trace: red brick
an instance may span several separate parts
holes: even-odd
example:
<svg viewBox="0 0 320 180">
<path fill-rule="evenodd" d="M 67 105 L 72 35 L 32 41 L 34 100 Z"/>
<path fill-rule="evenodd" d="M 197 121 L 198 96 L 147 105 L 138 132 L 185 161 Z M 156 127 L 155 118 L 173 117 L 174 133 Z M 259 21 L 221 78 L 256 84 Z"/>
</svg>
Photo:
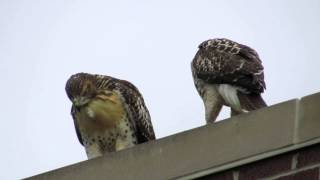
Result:
<svg viewBox="0 0 320 180">
<path fill-rule="evenodd" d="M 318 145 L 311 146 L 300 150 L 298 150 L 299 154 L 298 157 L 298 161 L 297 168 L 306 166 L 317 163 L 320 163 L 320 144 L 316 144 Z"/>
<path fill-rule="evenodd" d="M 294 174 L 279 178 L 276 180 L 318 180 L 319 178 L 319 168 L 316 168 L 312 169 L 304 171 L 299 172 Z"/>
<path fill-rule="evenodd" d="M 248 180 L 266 177 L 275 175 L 291 170 L 291 166 L 292 158 L 294 154 L 295 153 L 289 153 L 285 154 L 276 156 L 270 158 L 246 165 L 243 166 L 238 168 L 239 172 L 239 180 Z"/>
<path fill-rule="evenodd" d="M 231 171 L 226 171 L 219 173 L 215 174 L 211 174 L 197 179 L 204 180 L 233 180 L 233 172 Z"/>
</svg>

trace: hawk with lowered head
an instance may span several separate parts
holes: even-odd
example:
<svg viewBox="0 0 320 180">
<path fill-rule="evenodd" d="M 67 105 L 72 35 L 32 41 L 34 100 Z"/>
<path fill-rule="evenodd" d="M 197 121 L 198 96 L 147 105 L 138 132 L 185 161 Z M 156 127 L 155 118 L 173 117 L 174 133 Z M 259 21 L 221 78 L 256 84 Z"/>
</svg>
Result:
<svg viewBox="0 0 320 180">
<path fill-rule="evenodd" d="M 102 155 L 108 152 L 118 151 L 135 145 L 155 139 L 154 131 L 152 126 L 151 119 L 143 98 L 136 87 L 127 81 L 118 79 L 108 76 L 88 74 L 89 73 L 78 73 L 70 77 L 66 84 L 66 92 L 73 105 L 71 111 L 78 139 L 85 148 L 87 155 L 89 159 Z"/>
<path fill-rule="evenodd" d="M 227 39 L 211 39 L 201 43 L 197 52 L 191 64 L 194 83 L 199 94 L 204 101 L 205 109 L 205 116 L 207 123 L 215 121 L 223 105 L 229 106 L 231 109 L 231 115 L 234 115 L 258 109 L 267 106 L 261 96 L 261 95 L 266 87 L 264 80 L 264 69 L 261 61 L 256 51 L 249 47 Z"/>
</svg>

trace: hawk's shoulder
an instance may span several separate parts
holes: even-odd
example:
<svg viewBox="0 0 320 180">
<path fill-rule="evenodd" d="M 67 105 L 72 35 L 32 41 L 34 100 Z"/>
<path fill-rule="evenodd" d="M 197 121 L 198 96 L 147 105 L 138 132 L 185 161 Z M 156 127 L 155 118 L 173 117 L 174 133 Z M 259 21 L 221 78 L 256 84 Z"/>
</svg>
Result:
<svg viewBox="0 0 320 180">
<path fill-rule="evenodd" d="M 197 78 L 209 83 L 218 84 L 229 84 L 238 86 L 247 90 L 253 93 L 260 93 L 264 91 L 265 87 L 263 67 L 260 59 L 256 51 L 248 46 L 240 44 L 236 42 L 226 39 L 211 39 L 201 43 L 199 46 L 199 49 L 194 58 L 192 62 L 192 67 L 193 75 Z"/>
<path fill-rule="evenodd" d="M 97 75 L 98 81 L 97 86 L 103 86 L 110 90 L 114 90 L 119 92 L 123 98 L 130 117 L 130 121 L 137 133 L 136 132 L 138 139 L 139 143 L 140 143 L 155 139 L 155 136 L 149 112 L 146 106 L 143 98 L 137 87 L 128 81 L 115 78 L 108 76 Z"/>
<path fill-rule="evenodd" d="M 129 82 L 124 80 L 120 80 L 119 82 L 123 87 L 121 90 L 126 102 L 127 103 L 136 127 L 138 136 L 138 141 L 140 142 L 144 142 L 155 139 L 155 136 L 149 112 L 145 104 L 144 100 L 137 87 L 133 85 L 133 84 Z"/>
</svg>

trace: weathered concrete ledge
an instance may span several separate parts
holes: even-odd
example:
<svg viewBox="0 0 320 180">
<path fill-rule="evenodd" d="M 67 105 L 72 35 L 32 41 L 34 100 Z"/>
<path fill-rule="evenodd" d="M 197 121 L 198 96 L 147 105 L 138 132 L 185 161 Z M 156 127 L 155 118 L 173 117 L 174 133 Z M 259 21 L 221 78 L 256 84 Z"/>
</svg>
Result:
<svg viewBox="0 0 320 180">
<path fill-rule="evenodd" d="M 28 178 L 32 180 L 43 179 L 51 180 L 62 179 L 68 180 L 73 179 L 81 180 L 90 179 L 158 179 L 186 179 L 200 177 L 273 156 L 315 144 L 320 143 L 320 93 L 307 96 L 299 100 L 295 99 L 245 114 L 234 117 L 217 123 L 190 130 L 141 145 L 132 148 L 91 160 L 82 162 L 35 176 Z"/>
</svg>

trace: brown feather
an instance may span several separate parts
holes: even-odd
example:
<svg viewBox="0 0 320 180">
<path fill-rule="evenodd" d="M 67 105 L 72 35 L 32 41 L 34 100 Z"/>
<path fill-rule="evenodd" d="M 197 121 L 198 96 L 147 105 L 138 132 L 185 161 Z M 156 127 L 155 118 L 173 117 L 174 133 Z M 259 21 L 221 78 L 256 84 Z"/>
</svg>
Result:
<svg viewBox="0 0 320 180">
<path fill-rule="evenodd" d="M 244 94 L 240 92 L 238 92 L 238 96 L 240 103 L 242 107 L 242 109 L 246 109 L 244 110 L 250 111 L 262 108 L 267 106 L 267 105 L 263 99 L 260 94 Z"/>
<path fill-rule="evenodd" d="M 91 158 L 97 154 L 89 148 L 94 145 L 101 149 L 101 152 L 116 150 L 118 146 L 124 148 L 132 145 L 130 143 L 137 144 L 152 140 L 156 138 L 153 129 L 149 112 L 145 104 L 142 96 L 136 87 L 129 82 L 108 76 L 100 75 L 96 75 L 85 73 L 78 73 L 70 77 L 66 84 L 66 92 L 69 98 L 73 103 L 71 114 L 73 118 L 78 139 L 79 139 L 80 143 L 86 147 L 88 157 Z"/>
</svg>

